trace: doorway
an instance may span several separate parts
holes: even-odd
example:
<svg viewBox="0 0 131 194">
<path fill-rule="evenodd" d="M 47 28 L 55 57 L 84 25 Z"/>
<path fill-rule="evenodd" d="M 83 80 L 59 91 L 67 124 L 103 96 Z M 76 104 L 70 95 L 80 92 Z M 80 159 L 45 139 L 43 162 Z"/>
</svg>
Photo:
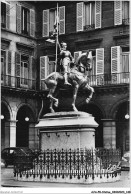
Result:
<svg viewBox="0 0 131 194">
<path fill-rule="evenodd" d="M 17 116 L 16 132 L 16 147 L 28 147 L 29 145 L 29 120 L 28 120 L 30 117 L 29 112 L 30 112 L 28 107 L 26 106 L 22 106 L 19 110 Z"/>
</svg>

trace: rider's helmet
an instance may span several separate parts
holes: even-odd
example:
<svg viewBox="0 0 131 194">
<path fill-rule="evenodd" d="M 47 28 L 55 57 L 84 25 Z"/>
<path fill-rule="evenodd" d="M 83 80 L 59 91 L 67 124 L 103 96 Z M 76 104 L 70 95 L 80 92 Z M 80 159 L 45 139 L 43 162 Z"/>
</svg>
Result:
<svg viewBox="0 0 131 194">
<path fill-rule="evenodd" d="M 61 42 L 62 46 L 67 46 L 67 43 L 63 42 L 62 43 Z"/>
</svg>

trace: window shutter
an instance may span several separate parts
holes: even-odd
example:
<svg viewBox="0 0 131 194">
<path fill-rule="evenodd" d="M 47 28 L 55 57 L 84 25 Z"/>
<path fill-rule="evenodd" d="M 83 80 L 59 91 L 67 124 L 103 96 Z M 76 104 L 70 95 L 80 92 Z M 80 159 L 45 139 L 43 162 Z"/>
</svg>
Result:
<svg viewBox="0 0 131 194">
<path fill-rule="evenodd" d="M 101 1 L 96 1 L 95 4 L 95 28 L 101 28 Z"/>
<path fill-rule="evenodd" d="M 121 67 L 120 62 L 121 62 L 120 59 L 121 47 L 119 46 L 114 46 L 116 47 L 111 47 L 111 77 L 112 83 L 119 83 L 120 80 L 119 79 L 120 77 L 118 73 L 120 73 L 120 65 Z"/>
<path fill-rule="evenodd" d="M 11 67 L 12 59 L 11 55 L 12 55 L 11 51 L 6 51 L 6 76 L 7 74 L 6 79 L 6 84 L 9 86 L 11 86 Z"/>
<path fill-rule="evenodd" d="M 119 73 L 120 71 L 120 50 L 121 50 L 120 46 L 114 46 L 116 47 L 111 47 L 111 73 Z"/>
<path fill-rule="evenodd" d="M 65 6 L 61 7 L 59 7 L 59 34 L 65 34 Z"/>
<path fill-rule="evenodd" d="M 12 58 L 11 55 L 12 55 L 11 51 L 7 51 L 8 55 L 7 53 L 8 60 L 6 61 L 8 61 L 7 66 L 7 75 L 11 75 L 11 62 Z"/>
<path fill-rule="evenodd" d="M 74 60 L 76 63 L 78 56 L 79 58 L 80 54 L 82 54 L 82 51 L 76 51 L 78 52 L 74 52 Z"/>
<path fill-rule="evenodd" d="M 96 49 L 96 73 L 97 85 L 103 85 L 104 83 L 104 48 L 98 48 L 100 49 Z"/>
<path fill-rule="evenodd" d="M 32 88 L 32 67 L 33 57 L 31 56 L 29 56 L 29 63 L 28 72 L 29 78 L 28 85 L 31 90 Z"/>
<path fill-rule="evenodd" d="M 19 33 L 21 33 L 21 6 L 20 5 L 16 5 L 16 31 Z"/>
<path fill-rule="evenodd" d="M 43 37 L 49 36 L 49 10 L 43 10 Z"/>
<path fill-rule="evenodd" d="M 77 31 L 83 31 L 83 16 L 84 12 L 83 7 L 83 2 L 79 2 L 81 3 L 77 3 Z"/>
<path fill-rule="evenodd" d="M 21 55 L 20 54 L 16 52 L 15 55 L 15 62 L 16 68 L 15 66 L 16 77 L 16 81 L 17 87 L 20 87 L 20 73 L 21 59 Z"/>
<path fill-rule="evenodd" d="M 114 25 L 121 25 L 122 23 L 122 1 L 114 1 Z"/>
<path fill-rule="evenodd" d="M 35 11 L 31 9 L 30 10 L 30 36 L 34 37 L 35 35 Z"/>
<path fill-rule="evenodd" d="M 10 4 L 6 4 L 6 28 L 9 29 L 10 29 Z"/>
<path fill-rule="evenodd" d="M 41 89 L 46 89 L 46 88 L 45 84 L 43 80 L 46 78 L 48 71 L 47 67 L 48 69 L 48 56 L 41 56 L 40 59 L 40 75 Z"/>
</svg>

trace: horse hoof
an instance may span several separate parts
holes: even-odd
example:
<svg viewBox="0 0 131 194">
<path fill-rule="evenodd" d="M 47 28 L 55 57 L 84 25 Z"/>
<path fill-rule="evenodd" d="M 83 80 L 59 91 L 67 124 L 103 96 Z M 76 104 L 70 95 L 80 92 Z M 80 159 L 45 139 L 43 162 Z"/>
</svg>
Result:
<svg viewBox="0 0 131 194">
<path fill-rule="evenodd" d="M 77 112 L 79 111 L 75 108 L 75 109 L 72 110 L 76 112 Z"/>
<path fill-rule="evenodd" d="M 57 102 L 53 104 L 55 105 L 53 106 L 58 107 L 58 103 Z"/>
<path fill-rule="evenodd" d="M 50 112 L 53 113 L 55 112 L 54 109 L 50 108 Z"/>
<path fill-rule="evenodd" d="M 57 100 L 54 104 L 55 107 L 58 107 L 58 102 Z"/>
<path fill-rule="evenodd" d="M 73 111 L 77 112 L 78 111 L 76 107 L 73 106 Z"/>
</svg>

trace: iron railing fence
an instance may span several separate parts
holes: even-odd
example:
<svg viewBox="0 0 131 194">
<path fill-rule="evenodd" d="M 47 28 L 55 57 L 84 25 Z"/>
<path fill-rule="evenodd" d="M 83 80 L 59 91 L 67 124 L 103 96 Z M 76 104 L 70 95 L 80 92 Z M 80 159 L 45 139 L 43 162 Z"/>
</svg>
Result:
<svg viewBox="0 0 131 194">
<path fill-rule="evenodd" d="M 12 76 L 8 75 L 5 75 L 1 74 L 1 85 L 3 86 L 7 86 L 13 88 L 20 88 L 27 89 L 36 90 L 36 80 L 31 79 L 27 79 L 19 77 Z"/>
<path fill-rule="evenodd" d="M 120 167 L 121 153 L 119 149 L 104 149 L 100 148 L 102 149 L 73 149 L 66 150 L 62 149 L 60 150 L 53 149 L 55 150 L 47 150 L 39 152 L 39 154 L 36 158 L 32 160 L 32 164 L 30 159 L 28 155 L 28 162 L 26 163 L 22 158 L 22 156 L 18 156 L 16 157 L 16 161 L 14 167 L 14 175 L 15 177 L 20 176 L 20 177 L 25 176 L 27 178 L 32 176 L 33 178 L 38 177 L 41 179 L 43 177 L 49 178 L 53 177 L 55 178 L 59 177 L 63 178 L 67 177 L 71 179 L 76 176 L 78 179 L 85 177 L 86 180 L 89 175 L 93 179 L 95 175 L 107 175 L 107 176 L 112 173 L 116 174 L 114 173 L 120 172 Z"/>
</svg>

